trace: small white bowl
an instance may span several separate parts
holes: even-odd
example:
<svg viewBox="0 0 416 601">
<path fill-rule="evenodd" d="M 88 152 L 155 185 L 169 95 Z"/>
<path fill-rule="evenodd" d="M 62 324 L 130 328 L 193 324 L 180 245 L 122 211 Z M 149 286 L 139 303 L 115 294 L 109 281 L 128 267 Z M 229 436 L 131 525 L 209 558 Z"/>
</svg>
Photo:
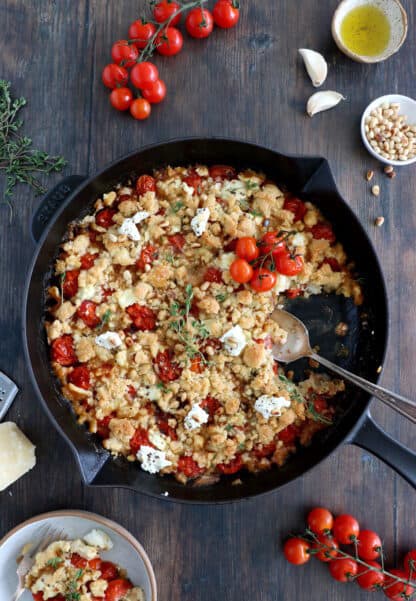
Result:
<svg viewBox="0 0 416 601">
<path fill-rule="evenodd" d="M 334 14 L 332 21 L 332 33 L 334 40 L 341 51 L 355 61 L 365 63 L 377 63 L 385 60 L 397 52 L 405 41 L 408 29 L 408 24 L 407 15 L 399 0 L 343 0 L 339 5 Z M 377 7 L 384 13 L 390 22 L 391 32 L 390 40 L 388 46 L 381 54 L 373 56 L 366 56 L 357 54 L 351 51 L 343 42 L 341 34 L 341 25 L 345 17 L 351 10 L 360 6 L 369 4 Z"/>
</svg>

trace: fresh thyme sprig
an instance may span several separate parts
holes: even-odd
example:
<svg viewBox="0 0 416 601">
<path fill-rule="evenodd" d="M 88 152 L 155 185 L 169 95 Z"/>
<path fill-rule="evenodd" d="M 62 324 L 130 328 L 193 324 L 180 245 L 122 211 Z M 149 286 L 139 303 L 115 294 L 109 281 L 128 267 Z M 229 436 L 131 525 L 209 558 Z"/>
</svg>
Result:
<svg viewBox="0 0 416 601">
<path fill-rule="evenodd" d="M 171 304 L 170 311 L 171 316 L 178 318 L 170 322 L 170 327 L 177 335 L 179 339 L 185 346 L 185 352 L 189 359 L 200 357 L 202 364 L 209 364 L 204 355 L 199 349 L 198 343 L 202 339 L 209 338 L 209 332 L 206 326 L 203 322 L 192 317 L 191 313 L 193 296 L 193 288 L 189 283 L 185 290 L 186 296 L 184 306 L 175 301 Z M 195 335 L 192 330 L 196 331 Z"/>
<path fill-rule="evenodd" d="M 63 558 L 59 557 L 54 557 L 50 559 L 49 559 L 46 564 L 47 565 L 51 567 L 55 570 L 59 565 L 61 563 L 64 561 Z"/>
<path fill-rule="evenodd" d="M 24 97 L 13 99 L 10 92 L 10 82 L 0 79 L 0 172 L 6 173 L 6 182 L 3 202 L 6 202 L 12 209 L 11 200 L 14 188 L 18 182 L 26 184 L 33 188 L 36 194 L 41 194 L 47 191 L 36 176 L 42 173 L 58 172 L 66 165 L 66 161 L 61 156 L 51 156 L 47 153 L 33 148 L 31 138 L 21 135 L 19 130 L 24 122 L 18 118 L 19 111 L 27 103 Z"/>
<path fill-rule="evenodd" d="M 83 573 L 83 569 L 79 568 L 75 574 L 73 579 L 69 582 L 67 591 L 65 594 L 65 601 L 79 601 L 81 595 L 78 591 L 78 586 L 77 582 L 81 577 Z"/>
</svg>

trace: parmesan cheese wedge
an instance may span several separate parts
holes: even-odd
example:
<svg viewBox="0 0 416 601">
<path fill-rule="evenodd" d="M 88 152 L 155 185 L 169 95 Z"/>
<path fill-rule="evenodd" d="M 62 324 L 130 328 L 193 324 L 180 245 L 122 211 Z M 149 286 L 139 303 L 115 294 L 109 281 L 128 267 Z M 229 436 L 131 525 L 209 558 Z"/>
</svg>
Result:
<svg viewBox="0 0 416 601">
<path fill-rule="evenodd" d="M 4 490 L 16 481 L 35 466 L 36 462 L 35 453 L 35 447 L 17 426 L 15 423 L 11 422 L 0 423 L 0 491 Z"/>
</svg>

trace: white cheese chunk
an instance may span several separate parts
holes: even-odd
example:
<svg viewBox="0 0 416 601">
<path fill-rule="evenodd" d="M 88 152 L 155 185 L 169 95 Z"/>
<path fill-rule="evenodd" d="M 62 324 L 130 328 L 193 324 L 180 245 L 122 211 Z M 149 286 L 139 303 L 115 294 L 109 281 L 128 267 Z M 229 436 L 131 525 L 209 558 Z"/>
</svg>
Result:
<svg viewBox="0 0 416 601">
<path fill-rule="evenodd" d="M 146 219 L 149 217 L 150 217 L 150 213 L 146 211 L 139 211 L 135 213 L 131 218 L 135 225 Z"/>
<path fill-rule="evenodd" d="M 110 550 L 113 546 L 112 540 L 106 533 L 101 530 L 97 529 L 93 529 L 82 538 L 88 544 L 97 548 L 105 550 Z"/>
<path fill-rule="evenodd" d="M 157 473 L 162 469 L 173 464 L 170 461 L 166 459 L 166 455 L 164 451 L 157 450 L 151 447 L 143 444 L 137 453 L 137 457 L 141 464 L 142 469 L 148 472 L 153 474 Z"/>
<path fill-rule="evenodd" d="M 128 288 L 130 289 L 116 291 L 115 296 L 120 307 L 124 309 L 131 305 L 136 303 L 138 299 L 137 298 L 134 288 Z"/>
<path fill-rule="evenodd" d="M 35 447 L 17 426 L 12 422 L 0 423 L 0 491 L 4 490 L 9 486 L 34 467 L 36 463 L 35 452 Z"/>
<path fill-rule="evenodd" d="M 237 180 L 228 180 L 223 183 L 220 193 L 221 199 L 226 200 L 230 200 L 234 199 L 238 202 L 243 201 L 247 199 L 247 189 L 246 185 L 243 181 Z"/>
<path fill-rule="evenodd" d="M 283 292 L 291 288 L 293 279 L 289 277 L 282 274 L 278 274 L 276 283 L 275 287 L 275 291 L 278 293 Z"/>
<path fill-rule="evenodd" d="M 199 237 L 205 232 L 207 227 L 210 214 L 209 208 L 201 208 L 196 210 L 196 214 L 192 219 L 190 224 L 192 229 L 197 237 Z"/>
<path fill-rule="evenodd" d="M 76 539 L 70 542 L 70 548 L 73 553 L 76 553 L 82 557 L 89 560 L 97 557 L 97 549 L 91 546 L 80 539 Z"/>
<path fill-rule="evenodd" d="M 236 257 L 235 253 L 231 252 L 227 253 L 223 253 L 220 258 L 219 262 L 221 269 L 225 270 L 229 270 L 232 263 L 235 259 Z"/>
<path fill-rule="evenodd" d="M 132 218 L 126 218 L 121 225 L 118 230 L 120 234 L 125 235 L 130 239 L 134 241 L 139 241 L 141 237 L 135 223 Z"/>
<path fill-rule="evenodd" d="M 299 232 L 292 237 L 291 241 L 291 246 L 295 247 L 303 247 L 307 245 L 307 239 L 306 237 L 303 233 Z"/>
<path fill-rule="evenodd" d="M 199 404 L 194 404 L 191 409 L 185 417 L 184 421 L 184 425 L 187 430 L 194 430 L 200 428 L 204 424 L 208 422 L 209 418 L 209 414 L 202 409 Z"/>
<path fill-rule="evenodd" d="M 282 414 L 282 409 L 285 408 L 290 407 L 291 404 L 290 401 L 283 397 L 278 397 L 263 395 L 256 400 L 255 404 L 255 408 L 267 421 L 271 417 L 278 417 Z"/>
<path fill-rule="evenodd" d="M 223 344 L 226 351 L 232 356 L 239 356 L 247 344 L 247 341 L 241 326 L 237 325 L 232 328 L 223 335 L 220 340 Z"/>
<path fill-rule="evenodd" d="M 82 301 L 85 300 L 90 300 L 94 299 L 98 292 L 98 291 L 95 285 L 88 285 L 79 289 L 77 293 L 76 298 Z"/>
<path fill-rule="evenodd" d="M 185 182 L 182 182 L 182 188 L 184 191 L 186 195 L 191 196 L 194 194 L 194 187 L 190 186 Z"/>
<path fill-rule="evenodd" d="M 95 338 L 95 343 L 100 346 L 108 350 L 112 350 L 122 345 L 122 341 L 118 333 L 109 331 L 100 335 Z"/>
<path fill-rule="evenodd" d="M 158 449 L 164 451 L 167 447 L 167 441 L 166 437 L 161 434 L 160 432 L 153 430 L 152 429 L 149 433 L 149 441 Z"/>
</svg>

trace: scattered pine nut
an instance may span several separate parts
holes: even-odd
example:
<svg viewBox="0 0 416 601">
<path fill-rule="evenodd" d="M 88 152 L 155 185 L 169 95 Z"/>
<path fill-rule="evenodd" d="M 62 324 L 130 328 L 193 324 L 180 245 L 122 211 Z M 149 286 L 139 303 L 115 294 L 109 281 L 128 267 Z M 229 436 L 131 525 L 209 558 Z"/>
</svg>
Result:
<svg viewBox="0 0 416 601">
<path fill-rule="evenodd" d="M 384 173 L 388 174 L 393 172 L 394 171 L 394 167 L 391 165 L 386 165 L 384 168 Z"/>
<path fill-rule="evenodd" d="M 366 174 L 366 179 L 367 181 L 371 181 L 373 179 L 374 175 L 374 171 L 370 170 L 368 170 Z"/>
<path fill-rule="evenodd" d="M 382 216 L 380 216 L 375 219 L 375 226 L 380 227 L 384 224 L 385 218 Z"/>
<path fill-rule="evenodd" d="M 391 179 L 394 179 L 396 177 L 397 173 L 394 171 L 390 171 L 392 172 L 387 173 L 387 177 Z"/>
<path fill-rule="evenodd" d="M 378 185 L 374 185 L 371 190 L 372 194 L 377 197 L 380 195 L 380 186 Z"/>
</svg>

